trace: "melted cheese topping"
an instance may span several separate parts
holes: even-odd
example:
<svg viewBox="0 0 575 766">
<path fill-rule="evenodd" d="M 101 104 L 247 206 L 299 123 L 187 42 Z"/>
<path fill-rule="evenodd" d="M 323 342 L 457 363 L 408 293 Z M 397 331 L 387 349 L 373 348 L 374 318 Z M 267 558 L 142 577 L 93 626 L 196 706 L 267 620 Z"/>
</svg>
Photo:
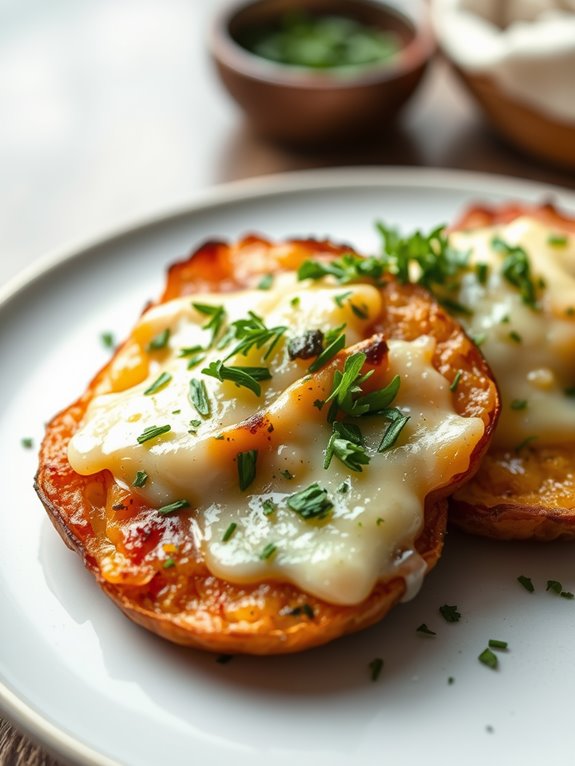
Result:
<svg viewBox="0 0 575 766">
<path fill-rule="evenodd" d="M 473 311 L 470 315 L 457 315 L 459 319 L 469 333 L 480 343 L 481 349 L 493 371 L 501 392 L 502 409 L 493 444 L 506 448 L 515 448 L 527 439 L 536 439 L 536 444 L 551 444 L 575 441 L 575 398 L 566 394 L 575 384 L 575 236 L 556 239 L 558 233 L 542 223 L 522 216 L 507 225 L 451 234 L 450 241 L 458 250 L 471 251 L 471 264 L 485 263 L 490 267 L 485 285 L 480 284 L 473 272 L 464 275 L 458 300 Z M 505 254 L 495 250 L 491 244 L 496 236 L 512 247 L 521 246 L 529 258 L 532 280 L 537 286 L 542 278 L 545 285 L 538 290 L 538 309 L 533 309 L 523 301 L 519 289 L 503 277 L 502 266 Z"/>
<path fill-rule="evenodd" d="M 191 536 L 202 551 L 211 572 L 229 582 L 250 583 L 273 579 L 290 582 L 307 592 L 335 604 L 357 604 L 367 597 L 379 578 L 404 577 L 408 596 L 415 595 L 426 566 L 413 547 L 422 527 L 425 496 L 468 469 L 472 451 L 485 430 L 480 418 L 463 418 L 455 413 L 448 381 L 431 366 L 436 341 L 425 336 L 414 342 L 390 341 L 388 356 L 369 379 L 382 388 L 397 374 L 402 380 L 394 405 L 410 418 L 393 448 L 380 454 L 376 451 L 388 423 L 381 416 L 361 417 L 361 427 L 371 462 L 356 473 L 334 456 L 328 469 L 323 468 L 326 448 L 332 429 L 318 403 L 327 399 L 333 388 L 334 365 L 328 365 L 312 376 L 307 375 L 311 360 L 290 359 L 287 340 L 311 329 L 328 330 L 345 322 L 348 347 L 371 335 L 370 326 L 382 311 L 380 291 L 367 283 L 335 288 L 328 279 L 298 283 L 292 273 L 277 277 L 271 291 L 251 290 L 224 295 L 195 295 L 193 302 L 225 306 L 228 323 L 245 317 L 250 309 L 264 318 L 267 326 L 289 325 L 289 330 L 266 361 L 264 348 L 228 358 L 226 365 L 269 365 L 272 380 L 261 382 L 261 397 L 228 381 L 223 383 L 200 372 L 206 365 L 230 352 L 211 348 L 202 364 L 190 371 L 178 352 L 183 347 L 209 344 L 210 332 L 202 328 L 207 316 L 193 308 L 189 296 L 152 308 L 141 318 L 130 343 L 119 353 L 112 370 L 115 392 L 99 395 L 92 400 L 82 425 L 69 444 L 69 461 L 76 472 L 88 475 L 107 468 L 119 484 L 130 487 L 137 471 L 145 471 L 149 478 L 142 488 L 131 488 L 155 508 L 185 498 L 194 510 L 188 513 Z M 287 505 L 288 498 L 317 481 L 334 506 L 325 519 L 305 520 Z M 204 381 L 211 408 L 210 417 L 199 418 L 187 396 L 191 376 Z M 238 486 L 237 454 L 257 449 L 256 478 L 243 493 Z M 167 327 L 171 332 L 168 348 L 147 355 L 144 351 L 151 339 Z M 136 438 L 149 426 L 171 425 L 170 432 L 140 445 Z M 143 394 L 162 372 L 172 375 L 168 384 L 152 395 Z M 190 429 L 190 420 L 201 419 L 199 427 Z"/>
</svg>

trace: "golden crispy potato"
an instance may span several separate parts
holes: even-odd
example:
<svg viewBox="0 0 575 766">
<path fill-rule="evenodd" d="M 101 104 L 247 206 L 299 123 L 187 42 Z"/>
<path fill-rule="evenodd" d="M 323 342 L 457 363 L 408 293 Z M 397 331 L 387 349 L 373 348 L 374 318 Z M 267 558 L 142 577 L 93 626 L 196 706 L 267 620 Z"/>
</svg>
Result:
<svg viewBox="0 0 575 766">
<path fill-rule="evenodd" d="M 475 534 L 502 539 L 529 539 L 547 541 L 560 538 L 575 539 L 575 475 L 573 457 L 575 453 L 575 433 L 572 443 L 541 445 L 534 441 L 519 451 L 491 446 L 473 480 L 455 494 L 450 501 L 450 521 L 459 528 Z M 468 210 L 453 227 L 452 231 L 467 230 L 507 223 L 526 215 L 548 225 L 554 232 L 575 232 L 575 220 L 564 216 L 550 204 L 540 205 L 505 204 L 494 208 L 476 206 Z"/>
<path fill-rule="evenodd" d="M 292 652 L 317 645 L 376 622 L 403 596 L 406 586 L 402 577 L 378 583 L 366 600 L 355 606 L 334 605 L 313 597 L 284 582 L 263 582 L 253 585 L 237 585 L 215 577 L 208 571 L 201 551 L 196 548 L 183 515 L 163 517 L 134 494 L 116 484 L 108 470 L 85 477 L 74 472 L 68 462 L 67 447 L 94 395 L 114 389 L 114 359 L 97 374 L 82 397 L 50 421 L 41 450 L 36 489 L 52 520 L 68 546 L 78 552 L 102 588 L 133 621 L 174 642 L 219 652 L 265 654 Z M 428 333 L 438 339 L 433 364 L 450 382 L 461 371 L 453 403 L 459 415 L 481 417 L 485 426 L 483 437 L 474 446 L 468 471 L 453 478 L 453 484 L 426 497 L 424 525 L 414 546 L 431 569 L 440 557 L 446 520 L 446 494 L 466 479 L 476 468 L 487 447 L 498 413 L 498 394 L 482 356 L 457 325 L 422 288 L 389 280 L 382 288 L 385 309 L 372 328 L 373 336 L 360 345 L 367 352 L 368 363 L 379 364 L 386 347 L 381 337 L 411 340 Z M 295 269 L 307 258 L 329 260 L 351 250 L 323 242 L 295 240 L 277 245 L 256 237 L 249 237 L 232 246 L 218 242 L 207 243 L 187 260 L 171 267 L 161 302 L 201 291 L 227 292 L 253 284 L 256 275 Z M 188 551 L 185 565 L 166 569 L 157 551 L 164 545 L 175 545 Z M 119 575 L 104 571 L 104 558 L 112 550 L 123 556 L 124 565 Z M 345 349 L 329 363 L 333 369 L 341 367 L 350 349 Z M 146 372 L 138 371 L 140 381 Z"/>
</svg>

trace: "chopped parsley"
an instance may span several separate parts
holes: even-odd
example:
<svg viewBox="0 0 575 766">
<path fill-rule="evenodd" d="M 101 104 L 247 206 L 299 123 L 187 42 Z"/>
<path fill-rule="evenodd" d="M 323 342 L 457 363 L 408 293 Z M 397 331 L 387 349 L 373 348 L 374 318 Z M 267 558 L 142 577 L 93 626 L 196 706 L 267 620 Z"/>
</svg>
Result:
<svg viewBox="0 0 575 766">
<path fill-rule="evenodd" d="M 502 273 L 504 277 L 509 283 L 518 288 L 522 299 L 525 304 L 534 309 L 537 307 L 537 300 L 536 287 L 531 274 L 529 260 L 526 252 L 521 246 L 511 246 L 499 237 L 493 237 L 491 244 L 493 249 L 505 256 L 502 265 Z"/>
<path fill-rule="evenodd" d="M 219 336 L 221 330 L 225 321 L 226 315 L 224 307 L 220 305 L 214 305 L 192 302 L 192 306 L 195 310 L 204 315 L 209 317 L 208 321 L 202 325 L 202 329 L 209 330 L 212 334 L 210 345 L 214 345 Z"/>
<path fill-rule="evenodd" d="M 274 542 L 270 542 L 264 547 L 259 556 L 260 560 L 267 560 L 271 558 L 275 554 L 277 550 L 277 546 Z"/>
<path fill-rule="evenodd" d="M 498 659 L 497 657 L 490 648 L 486 648 L 478 657 L 478 660 L 483 664 L 492 669 L 497 669 L 498 665 Z"/>
<path fill-rule="evenodd" d="M 369 319 L 369 313 L 366 305 L 362 303 L 362 306 L 359 306 L 351 302 L 350 301 L 350 306 L 354 314 L 359 318 L 365 320 Z"/>
<path fill-rule="evenodd" d="M 279 326 L 271 328 L 267 328 L 262 318 L 253 312 L 249 310 L 247 319 L 241 319 L 231 323 L 230 327 L 230 331 L 237 342 L 224 360 L 225 361 L 235 354 L 240 354 L 247 355 L 252 348 L 260 349 L 267 346 L 267 348 L 263 358 L 266 359 L 270 357 L 274 349 L 284 334 L 288 330 L 287 326 Z"/>
<path fill-rule="evenodd" d="M 25 437 L 21 439 L 21 446 L 25 449 L 32 449 L 34 445 L 33 439 L 29 437 Z"/>
<path fill-rule="evenodd" d="M 496 639 L 490 639 L 488 642 L 488 647 L 493 649 L 508 650 L 508 642 Z"/>
<path fill-rule="evenodd" d="M 422 623 L 415 631 L 419 633 L 428 636 L 437 636 L 436 632 L 432 631 L 425 623 Z"/>
<path fill-rule="evenodd" d="M 547 243 L 552 247 L 563 247 L 567 245 L 568 239 L 567 235 L 561 234 L 551 234 L 547 239 Z"/>
<path fill-rule="evenodd" d="M 262 277 L 260 281 L 257 286 L 259 290 L 268 290 L 272 287 L 274 279 L 273 274 L 269 273 Z"/>
<path fill-rule="evenodd" d="M 161 426 L 151 426 L 145 429 L 137 438 L 137 443 L 142 444 L 148 441 L 156 438 L 170 431 L 172 427 L 168 424 Z"/>
<path fill-rule="evenodd" d="M 166 328 L 153 337 L 148 344 L 147 351 L 150 352 L 161 350 L 166 348 L 168 344 L 171 333 L 170 329 Z"/>
<path fill-rule="evenodd" d="M 204 417 L 208 417 L 210 414 L 210 404 L 206 387 L 204 381 L 191 378 L 189 385 L 189 391 L 188 396 L 191 403 L 199 414 Z"/>
<path fill-rule="evenodd" d="M 339 295 L 334 296 L 334 300 L 338 307 L 343 308 L 344 301 L 350 296 L 354 293 L 350 290 L 343 293 L 337 294 Z"/>
<path fill-rule="evenodd" d="M 575 594 L 571 592 L 567 591 L 563 591 L 558 595 L 563 598 L 565 599 L 572 600 L 575 598 Z"/>
<path fill-rule="evenodd" d="M 175 567 L 176 563 L 174 559 L 170 557 L 164 561 L 163 565 L 163 569 L 169 569 Z"/>
<path fill-rule="evenodd" d="M 158 513 L 164 516 L 170 515 L 182 509 L 191 507 L 189 501 L 181 499 L 161 507 L 157 509 Z"/>
<path fill-rule="evenodd" d="M 324 464 L 324 469 L 328 468 L 334 455 L 346 466 L 352 470 L 358 472 L 362 472 L 362 466 L 369 464 L 370 458 L 366 451 L 360 429 L 355 425 L 336 421 L 333 424 L 333 432 L 328 442 Z"/>
<path fill-rule="evenodd" d="M 290 301 L 290 305 L 295 308 L 299 307 L 301 300 L 300 296 L 294 296 Z"/>
<path fill-rule="evenodd" d="M 264 516 L 268 516 L 274 513 L 276 509 L 276 504 L 269 498 L 262 502 L 262 509 Z"/>
<path fill-rule="evenodd" d="M 309 367 L 309 372 L 316 372 L 335 356 L 340 351 L 345 347 L 345 334 L 341 333 L 330 343 L 323 350 Z"/>
<path fill-rule="evenodd" d="M 384 663 L 382 658 L 377 657 L 372 660 L 368 665 L 372 682 L 375 682 L 379 679 Z"/>
<path fill-rule="evenodd" d="M 238 386 L 247 388 L 253 392 L 258 398 L 261 394 L 261 387 L 257 381 L 271 379 L 271 374 L 269 368 L 265 367 L 233 366 L 225 366 L 221 360 L 210 363 L 208 367 L 201 370 L 203 374 L 213 377 L 222 382 L 226 380 L 234 382 Z"/>
<path fill-rule="evenodd" d="M 378 282 L 384 271 L 384 264 L 381 258 L 375 257 L 361 257 L 354 253 L 345 253 L 340 258 L 325 262 L 310 260 L 303 262 L 298 270 L 298 280 L 311 279 L 317 280 L 327 276 L 332 276 L 341 284 L 349 283 L 355 280 L 369 278 Z"/>
<path fill-rule="evenodd" d="M 377 449 L 379 453 L 389 450 L 394 446 L 402 430 L 409 420 L 411 416 L 406 416 L 398 408 L 385 408 L 380 414 L 384 415 L 390 422 Z"/>
<path fill-rule="evenodd" d="M 225 531 L 222 537 L 222 542 L 228 542 L 231 538 L 235 532 L 237 528 L 237 523 L 235 522 L 231 522 Z"/>
<path fill-rule="evenodd" d="M 533 593 L 535 590 L 532 580 L 528 577 L 523 575 L 517 576 L 517 580 L 528 592 Z"/>
<path fill-rule="evenodd" d="M 146 471 L 137 471 L 134 479 L 132 483 L 132 486 L 140 488 L 145 485 L 149 477 Z"/>
<path fill-rule="evenodd" d="M 522 343 L 522 337 L 518 332 L 514 331 L 510 331 L 509 334 L 509 338 L 515 342 L 516 343 Z"/>
<path fill-rule="evenodd" d="M 439 608 L 439 611 L 445 620 L 450 623 L 455 623 L 460 621 L 461 614 L 458 610 L 457 606 L 453 605 L 449 605 L 445 604 Z"/>
<path fill-rule="evenodd" d="M 489 274 L 489 265 L 485 263 L 475 263 L 475 271 L 477 280 L 481 285 L 486 285 Z"/>
<path fill-rule="evenodd" d="M 512 410 L 523 410 L 527 408 L 528 404 L 527 400 L 517 399 L 513 399 L 510 405 L 510 406 Z"/>
<path fill-rule="evenodd" d="M 144 391 L 144 395 L 151 395 L 156 393 L 165 388 L 172 379 L 172 375 L 166 372 L 162 372 L 158 378 Z"/>
<path fill-rule="evenodd" d="M 102 345 L 106 348 L 112 350 L 115 346 L 115 335 L 111 332 L 107 331 L 101 333 L 100 338 Z"/>
<path fill-rule="evenodd" d="M 237 467 L 240 490 L 243 491 L 247 489 L 253 482 L 256 476 L 256 466 L 258 454 L 257 450 L 254 449 L 243 452 L 239 452 L 237 455 Z"/>
<path fill-rule="evenodd" d="M 327 491 L 320 487 L 318 483 L 313 483 L 305 489 L 290 495 L 287 500 L 287 506 L 305 520 L 321 520 L 327 517 L 333 507 L 333 503 L 329 499 Z"/>
<path fill-rule="evenodd" d="M 462 370 L 458 370 L 456 373 L 454 378 L 452 382 L 449 387 L 451 392 L 455 392 L 458 386 L 462 376 Z"/>
</svg>

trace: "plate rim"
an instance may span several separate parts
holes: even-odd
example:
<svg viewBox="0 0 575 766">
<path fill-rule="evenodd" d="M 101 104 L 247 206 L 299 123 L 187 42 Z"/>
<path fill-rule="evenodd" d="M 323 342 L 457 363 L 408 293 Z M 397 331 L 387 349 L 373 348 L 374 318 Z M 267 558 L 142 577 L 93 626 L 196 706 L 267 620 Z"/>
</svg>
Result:
<svg viewBox="0 0 575 766">
<path fill-rule="evenodd" d="M 193 194 L 187 199 L 160 209 L 150 214 L 137 215 L 120 224 L 50 249 L 32 263 L 8 279 L 0 288 L 0 310 L 14 297 L 60 265 L 86 256 L 91 250 L 110 245 L 124 238 L 186 216 L 216 207 L 229 205 L 235 202 L 302 191 L 340 189 L 348 187 L 409 186 L 457 190 L 467 186 L 478 193 L 492 194 L 501 185 L 503 194 L 539 193 L 548 201 L 560 196 L 575 208 L 575 191 L 563 186 L 501 174 L 445 168 L 400 166 L 348 166 L 274 173 L 226 182 L 208 187 Z M 510 191 L 512 186 L 518 191 Z"/>
<path fill-rule="evenodd" d="M 214 185 L 198 192 L 186 200 L 148 215 L 140 216 L 87 238 L 50 251 L 0 285 L 0 317 L 10 304 L 30 287 L 61 266 L 87 256 L 92 250 L 105 246 L 112 246 L 121 240 L 190 215 L 236 203 L 303 191 L 327 191 L 357 187 L 367 188 L 388 187 L 395 184 L 400 187 L 438 188 L 444 190 L 463 191 L 467 188 L 478 195 L 498 192 L 506 196 L 538 194 L 547 201 L 559 198 L 560 204 L 566 203 L 575 209 L 575 191 L 558 185 L 505 175 L 436 167 L 366 166 L 362 167 L 336 167 L 271 174 Z M 94 749 L 45 718 L 0 679 L 0 707 L 3 717 L 60 760 L 80 766 L 121 766 L 120 762 Z"/>
</svg>

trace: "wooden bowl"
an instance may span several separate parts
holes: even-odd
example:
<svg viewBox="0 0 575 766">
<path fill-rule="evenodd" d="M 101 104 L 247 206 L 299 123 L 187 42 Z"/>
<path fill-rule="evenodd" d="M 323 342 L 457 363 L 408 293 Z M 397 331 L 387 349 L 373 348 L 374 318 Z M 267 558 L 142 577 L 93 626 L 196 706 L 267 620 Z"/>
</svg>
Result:
<svg viewBox="0 0 575 766">
<path fill-rule="evenodd" d="M 501 89 L 491 78 L 484 74 L 472 73 L 454 65 L 455 69 L 467 88 L 480 104 L 491 123 L 502 136 L 516 146 L 534 156 L 559 166 L 564 169 L 575 169 L 575 125 L 553 119 L 528 105 L 515 100 Z"/>
<path fill-rule="evenodd" d="M 210 44 L 210 50 L 221 80 L 234 100 L 240 105 L 255 130 L 264 137 L 286 143 L 304 145 L 328 144 L 381 135 L 416 88 L 435 49 L 425 0 L 390 0 L 386 3 L 370 0 L 244 0 L 233 4 L 218 17 L 213 27 Z M 238 42 L 245 30 L 277 20 L 287 12 L 304 9 L 309 12 L 334 14 L 350 17 L 362 23 L 395 32 L 401 41 L 401 50 L 385 62 L 364 68 L 359 72 L 342 77 L 329 72 L 291 67 L 273 62 L 251 53 Z"/>
</svg>

